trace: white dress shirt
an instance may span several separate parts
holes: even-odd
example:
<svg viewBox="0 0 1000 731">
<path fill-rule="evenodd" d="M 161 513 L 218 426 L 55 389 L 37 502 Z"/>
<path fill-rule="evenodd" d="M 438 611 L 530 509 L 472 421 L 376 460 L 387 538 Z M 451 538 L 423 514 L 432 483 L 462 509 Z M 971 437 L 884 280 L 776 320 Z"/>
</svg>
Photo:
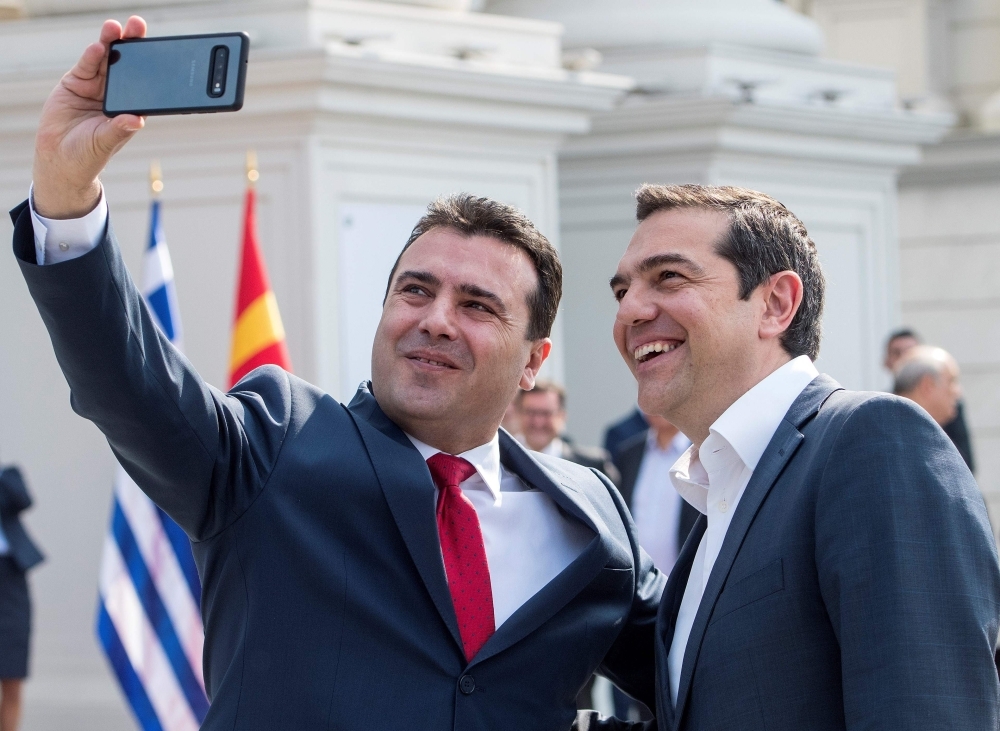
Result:
<svg viewBox="0 0 1000 731">
<path fill-rule="evenodd" d="M 460 488 L 476 508 L 482 528 L 494 599 L 495 624 L 497 628 L 521 606 L 574 561 L 595 536 L 588 527 L 562 513 L 551 498 L 543 492 L 527 487 L 516 475 L 506 470 L 500 463 L 499 435 L 495 435 L 491 442 L 459 455 L 476 467 L 477 473 L 461 484 Z M 103 192 L 95 210 L 80 219 L 62 220 L 45 219 L 35 212 L 29 195 L 38 264 L 53 264 L 83 255 L 99 243 L 107 226 L 108 208 Z M 411 440 L 425 460 L 440 451 L 410 436 Z"/>
<path fill-rule="evenodd" d="M 736 509 L 756 466 L 789 408 L 818 373 L 808 356 L 799 356 L 775 371 L 751 389 L 727 409 L 711 427 L 709 436 L 700 447 L 693 446 L 686 451 L 671 471 L 671 479 L 680 495 L 707 517 L 708 525 L 697 550 L 679 610 L 668 658 L 668 669 L 672 700 L 676 704 L 683 661 L 691 630 L 706 587 Z"/>
<path fill-rule="evenodd" d="M 640 545 L 651 557 L 655 566 L 666 575 L 674 565 L 678 552 L 678 537 L 681 512 L 681 498 L 671 483 L 670 470 L 683 453 L 691 446 L 691 441 L 679 432 L 664 449 L 659 447 L 655 431 L 650 429 L 647 436 L 647 443 L 631 498 L 631 510 L 636 527 Z"/>
<path fill-rule="evenodd" d="M 82 256 L 95 247 L 101 240 L 105 231 L 108 219 L 108 207 L 102 187 L 100 199 L 95 209 L 83 217 L 74 219 L 49 219 L 38 215 L 34 208 L 32 191 L 29 191 L 29 204 L 33 227 L 37 264 L 42 265 L 54 264 Z"/>
<path fill-rule="evenodd" d="M 546 493 L 529 487 L 515 474 L 503 467 L 500 460 L 499 434 L 488 443 L 458 455 L 468 461 L 476 468 L 476 473 L 458 486 L 476 509 L 483 534 L 494 602 L 495 625 L 497 629 L 519 608 L 574 561 L 594 537 L 593 531 L 583 524 L 565 515 Z M 425 461 L 440 451 L 407 434 Z"/>
</svg>

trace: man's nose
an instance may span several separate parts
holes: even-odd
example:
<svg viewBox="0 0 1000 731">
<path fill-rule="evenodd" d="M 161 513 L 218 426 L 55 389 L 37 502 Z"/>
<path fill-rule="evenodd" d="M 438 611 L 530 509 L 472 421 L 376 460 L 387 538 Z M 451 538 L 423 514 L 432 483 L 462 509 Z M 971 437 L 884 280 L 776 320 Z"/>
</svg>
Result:
<svg viewBox="0 0 1000 731">
<path fill-rule="evenodd" d="M 454 315 L 454 308 L 447 297 L 438 297 L 425 308 L 420 325 L 421 330 L 433 338 L 443 337 L 450 340 L 456 339 L 458 331 Z"/>
<path fill-rule="evenodd" d="M 618 324 L 624 326 L 632 326 L 655 319 L 657 313 L 657 309 L 647 289 L 641 286 L 632 286 L 626 292 L 619 302 L 616 318 Z"/>
</svg>

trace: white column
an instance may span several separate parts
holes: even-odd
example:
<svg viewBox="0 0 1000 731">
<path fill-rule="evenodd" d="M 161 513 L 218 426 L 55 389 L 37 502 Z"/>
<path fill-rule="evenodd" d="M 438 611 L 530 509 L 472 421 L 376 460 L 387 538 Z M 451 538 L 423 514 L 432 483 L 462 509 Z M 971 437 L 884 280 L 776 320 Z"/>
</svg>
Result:
<svg viewBox="0 0 1000 731">
<path fill-rule="evenodd" d="M 615 309 L 606 284 L 634 229 L 633 191 L 644 182 L 738 184 L 773 194 L 803 218 L 818 246 L 829 284 L 820 367 L 851 388 L 882 388 L 886 380 L 879 367 L 881 340 L 899 318 L 897 203 L 896 181 L 899 168 L 919 161 L 919 144 L 939 139 L 952 120 L 948 115 L 920 114 L 899 109 L 892 72 L 819 58 L 821 36 L 815 22 L 772 0 L 589 0 L 577 11 L 577 0 L 494 0 L 488 8 L 565 22 L 568 46 L 591 46 L 604 57 L 600 69 L 633 76 L 638 86 L 616 110 L 596 115 L 591 134 L 568 141 L 560 155 L 562 238 L 567 277 L 564 332 L 573 431 L 581 441 L 597 441 L 604 425 L 632 406 L 636 387 L 609 338 Z"/>
</svg>

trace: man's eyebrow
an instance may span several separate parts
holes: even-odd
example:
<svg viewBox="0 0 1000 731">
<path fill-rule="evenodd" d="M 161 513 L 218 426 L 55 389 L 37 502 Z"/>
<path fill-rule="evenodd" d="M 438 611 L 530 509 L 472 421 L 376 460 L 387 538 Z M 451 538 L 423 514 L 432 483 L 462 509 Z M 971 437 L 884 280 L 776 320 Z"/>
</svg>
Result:
<svg viewBox="0 0 1000 731">
<path fill-rule="evenodd" d="M 636 269 L 640 273 L 645 273 L 663 266 L 672 265 L 678 265 L 686 267 L 697 276 L 703 275 L 705 271 L 702 267 L 687 257 L 676 253 L 667 253 L 651 256 L 640 262 Z"/>
<path fill-rule="evenodd" d="M 441 286 L 441 281 L 432 273 L 423 271 L 407 270 L 397 275 L 396 282 L 404 280 L 415 280 L 433 286 Z"/>
<path fill-rule="evenodd" d="M 495 307 L 503 313 L 506 313 L 507 307 L 503 300 L 496 294 L 477 285 L 471 284 L 462 284 L 459 290 L 464 294 L 491 302 Z"/>
<path fill-rule="evenodd" d="M 683 266 L 687 268 L 696 276 L 703 276 L 705 272 L 704 268 L 685 256 L 675 253 L 666 253 L 648 257 L 640 262 L 635 268 L 636 273 L 643 274 L 664 266 Z M 631 281 L 631 276 L 618 272 L 611 278 L 609 284 L 612 289 L 626 285 Z"/>
<path fill-rule="evenodd" d="M 610 279 L 609 284 L 613 290 L 619 286 L 626 284 L 632 279 L 621 273 L 617 273 Z"/>
</svg>

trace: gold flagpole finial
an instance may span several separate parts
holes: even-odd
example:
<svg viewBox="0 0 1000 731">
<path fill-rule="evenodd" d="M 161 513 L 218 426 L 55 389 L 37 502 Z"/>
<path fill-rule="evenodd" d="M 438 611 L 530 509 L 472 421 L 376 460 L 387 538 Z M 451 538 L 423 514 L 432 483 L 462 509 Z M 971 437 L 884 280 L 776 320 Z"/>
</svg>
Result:
<svg viewBox="0 0 1000 731">
<path fill-rule="evenodd" d="M 252 184 L 256 183 L 258 181 L 259 177 L 258 165 L 256 152 L 252 149 L 248 149 L 246 159 L 246 172 L 248 181 Z"/>
<path fill-rule="evenodd" d="M 160 164 L 158 160 L 152 160 L 150 166 L 150 186 L 155 198 L 161 193 L 163 189 L 162 172 Z"/>
</svg>

